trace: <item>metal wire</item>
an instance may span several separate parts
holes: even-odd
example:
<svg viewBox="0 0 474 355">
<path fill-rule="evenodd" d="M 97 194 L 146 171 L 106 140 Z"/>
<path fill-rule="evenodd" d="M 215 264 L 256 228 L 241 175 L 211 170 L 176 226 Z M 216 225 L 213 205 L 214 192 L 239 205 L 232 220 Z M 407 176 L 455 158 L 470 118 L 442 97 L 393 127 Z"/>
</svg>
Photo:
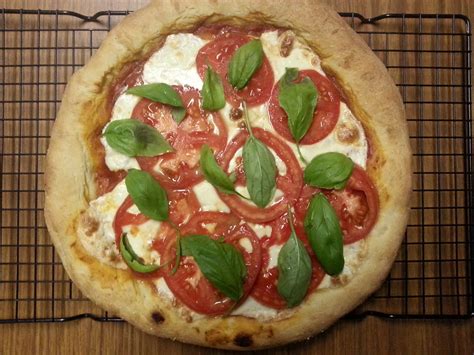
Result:
<svg viewBox="0 0 474 355">
<path fill-rule="evenodd" d="M 384 14 L 370 19 L 356 13 L 340 13 L 364 39 L 385 64 L 400 89 L 406 107 L 411 143 L 414 150 L 414 192 L 411 215 L 403 245 L 389 277 L 380 290 L 348 318 L 372 316 L 391 318 L 464 318 L 473 316 L 474 245 L 473 226 L 474 220 L 471 77 L 471 26 L 468 18 L 462 15 L 434 14 Z M 19 322 L 61 322 L 84 318 L 100 321 L 120 321 L 96 307 L 79 292 L 67 276 L 51 244 L 44 222 L 43 210 L 44 200 L 44 162 L 48 140 L 64 87 L 72 73 L 87 62 L 107 33 L 129 11 L 103 11 L 90 16 L 68 11 L 54 11 L 5 9 L 0 11 L 0 66 L 1 74 L 0 115 L 0 183 L 1 203 L 0 234 L 0 323 Z"/>
</svg>

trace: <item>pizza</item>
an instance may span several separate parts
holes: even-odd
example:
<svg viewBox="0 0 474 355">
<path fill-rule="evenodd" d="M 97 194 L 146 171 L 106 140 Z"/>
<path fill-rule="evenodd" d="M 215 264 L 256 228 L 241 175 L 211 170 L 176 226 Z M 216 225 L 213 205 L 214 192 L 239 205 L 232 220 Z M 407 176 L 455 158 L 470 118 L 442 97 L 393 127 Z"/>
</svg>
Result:
<svg viewBox="0 0 474 355">
<path fill-rule="evenodd" d="M 333 10 L 317 2 L 249 1 L 172 1 L 158 0 L 127 17 L 113 29 L 86 66 L 73 75 L 64 94 L 47 155 L 45 216 L 51 237 L 68 274 L 83 293 L 94 302 L 150 334 L 205 346 L 232 349 L 259 349 L 304 339 L 324 330 L 374 292 L 386 277 L 397 253 L 407 223 L 411 183 L 410 150 L 401 96 L 382 63 Z"/>
</svg>

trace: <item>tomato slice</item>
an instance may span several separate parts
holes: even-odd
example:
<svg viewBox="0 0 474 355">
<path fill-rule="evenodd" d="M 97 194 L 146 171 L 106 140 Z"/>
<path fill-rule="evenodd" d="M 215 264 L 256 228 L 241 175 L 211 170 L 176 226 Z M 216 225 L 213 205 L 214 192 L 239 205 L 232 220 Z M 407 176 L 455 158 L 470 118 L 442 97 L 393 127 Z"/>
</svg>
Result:
<svg viewBox="0 0 474 355">
<path fill-rule="evenodd" d="M 343 190 L 322 190 L 305 185 L 302 190 L 300 197 L 295 205 L 295 212 L 299 220 L 303 220 L 311 199 L 317 192 L 322 191 L 326 196 L 335 210 L 340 222 L 344 237 L 344 244 L 349 244 L 364 238 L 369 234 L 377 220 L 379 208 L 379 200 L 377 191 L 370 178 L 364 170 L 360 166 L 355 166 L 351 177 Z"/>
<path fill-rule="evenodd" d="M 262 208 L 253 205 L 239 197 L 234 195 L 230 195 L 219 192 L 221 198 L 235 214 L 248 221 L 256 223 L 260 223 L 270 221 L 283 214 L 287 209 L 287 205 L 295 203 L 300 193 L 303 182 L 302 171 L 297 159 L 291 149 L 282 141 L 272 134 L 259 128 L 253 128 L 254 135 L 273 150 L 286 165 L 287 171 L 285 175 L 278 174 L 276 183 L 278 189 L 282 190 L 284 195 L 277 201 L 268 207 Z M 238 150 L 244 145 L 248 135 L 247 131 L 242 131 L 229 143 L 222 156 L 221 163 L 226 171 L 228 170 L 230 162 Z M 245 177 L 240 163 L 236 170 L 237 178 L 236 185 L 241 185 L 245 184 Z"/>
<path fill-rule="evenodd" d="M 195 214 L 191 217 L 188 223 L 182 228 L 181 232 L 183 235 L 190 234 L 203 234 L 215 237 L 228 236 L 238 227 L 240 220 L 238 217 L 230 213 L 208 211 L 204 211 Z"/>
<path fill-rule="evenodd" d="M 127 195 L 127 197 L 117 211 L 113 223 L 113 227 L 115 235 L 117 248 L 119 246 L 122 233 L 122 227 L 129 225 L 140 225 L 144 223 L 150 219 L 141 213 L 137 214 L 133 214 L 127 211 L 129 208 L 133 206 L 133 202 L 131 197 Z"/>
<path fill-rule="evenodd" d="M 243 100 L 251 107 L 266 103 L 270 97 L 274 78 L 273 72 L 270 63 L 265 56 L 261 66 L 250 80 L 246 87 L 241 90 L 237 90 L 232 87 L 228 81 L 227 75 L 229 62 L 237 49 L 252 40 L 250 36 L 237 33 L 225 33 L 215 39 L 204 46 L 199 52 L 196 58 L 197 71 L 203 79 L 207 65 L 211 65 L 214 70 L 220 75 L 224 86 L 225 96 L 235 108 L 239 106 Z"/>
<path fill-rule="evenodd" d="M 207 144 L 217 152 L 223 150 L 227 141 L 227 129 L 219 113 L 210 113 L 202 109 L 200 105 L 201 99 L 199 91 L 195 88 L 178 86 L 174 87 L 180 94 L 187 111 L 187 115 L 179 125 L 172 118 L 171 107 L 142 98 L 133 111 L 132 117 L 156 128 L 168 141 L 176 151 L 153 157 L 138 157 L 137 161 L 142 169 L 151 173 L 161 183 L 166 187 L 176 189 L 189 187 L 202 180 L 198 167 L 200 146 Z"/>
<path fill-rule="evenodd" d="M 344 234 L 344 243 L 349 244 L 364 238 L 370 233 L 377 220 L 379 209 L 379 200 L 377 191 L 369 176 L 362 168 L 356 166 L 345 188 L 341 191 L 333 190 L 328 195 L 328 199 L 334 208 L 340 220 L 342 230 Z"/>
<path fill-rule="evenodd" d="M 213 286 L 202 274 L 199 268 L 192 257 L 182 257 L 177 271 L 173 275 L 169 272 L 165 273 L 164 277 L 168 286 L 175 296 L 184 304 L 196 312 L 209 315 L 219 315 L 228 312 L 236 303 L 224 295 Z M 232 244 L 242 253 L 247 269 L 247 276 L 244 283 L 244 297 L 238 302 L 243 302 L 252 288 L 260 271 L 261 263 L 261 247 L 258 239 L 248 225 L 234 225 L 235 216 L 225 213 L 218 213 L 219 220 L 220 228 L 226 225 L 230 233 L 224 236 L 226 242 Z M 170 271 L 174 267 L 173 262 L 176 251 L 176 238 L 171 237 L 160 241 L 155 245 L 165 261 L 171 261 L 168 268 Z M 203 226 L 211 215 L 204 211 L 203 214 L 197 214 L 189 223 L 189 231 L 198 232 L 193 228 L 200 225 Z M 241 241 L 247 239 L 250 243 L 251 247 L 250 251 L 243 247 Z M 186 226 L 183 230 L 187 230 Z"/>
<path fill-rule="evenodd" d="M 261 240 L 263 252 L 262 255 L 262 265 L 261 270 L 250 296 L 254 297 L 257 301 L 269 307 L 277 309 L 282 309 L 286 308 L 286 302 L 279 294 L 277 288 L 277 284 L 279 273 L 277 266 L 268 267 L 271 259 L 270 250 L 271 246 L 282 245 L 288 240 L 291 232 L 288 221 L 288 216 L 286 213 L 272 223 L 272 235 Z M 295 226 L 297 236 L 303 241 L 310 256 L 312 264 L 312 276 L 307 295 L 315 290 L 324 278 L 325 274 L 309 244 L 305 233 L 301 223 L 297 223 Z"/>
<path fill-rule="evenodd" d="M 335 85 L 327 78 L 323 76 L 316 71 L 312 70 L 303 70 L 299 72 L 298 82 L 306 77 L 311 79 L 319 91 L 319 97 L 317 106 L 314 115 L 313 122 L 308 131 L 301 141 L 300 144 L 313 144 L 325 138 L 335 127 L 339 117 L 340 105 L 341 97 Z M 273 88 L 269 104 L 268 110 L 271 122 L 275 130 L 282 136 L 288 140 L 294 141 L 288 126 L 288 118 L 284 110 L 280 107 L 278 98 L 279 92 L 279 82 L 277 82 Z"/>
<path fill-rule="evenodd" d="M 168 190 L 167 193 L 169 201 L 169 218 L 171 222 L 178 226 L 181 226 L 187 223 L 193 215 L 195 215 L 200 209 L 200 204 L 193 190 L 191 189 L 183 189 L 181 190 Z"/>
</svg>

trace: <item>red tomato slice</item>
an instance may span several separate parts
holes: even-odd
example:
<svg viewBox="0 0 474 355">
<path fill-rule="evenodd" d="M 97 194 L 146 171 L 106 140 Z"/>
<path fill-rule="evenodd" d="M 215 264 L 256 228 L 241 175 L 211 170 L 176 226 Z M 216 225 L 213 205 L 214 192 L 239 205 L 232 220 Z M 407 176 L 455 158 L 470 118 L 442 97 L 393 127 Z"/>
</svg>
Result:
<svg viewBox="0 0 474 355">
<path fill-rule="evenodd" d="M 235 214 L 248 221 L 256 223 L 268 222 L 283 214 L 287 209 L 288 204 L 294 204 L 299 196 L 303 181 L 302 171 L 297 159 L 291 149 L 277 137 L 270 133 L 259 128 L 253 128 L 254 135 L 274 151 L 286 165 L 287 172 L 284 176 L 280 175 L 277 176 L 277 188 L 283 191 L 284 195 L 283 197 L 268 207 L 264 208 L 260 208 L 247 202 L 239 197 L 234 195 L 230 195 L 218 192 L 221 198 Z M 229 164 L 239 148 L 243 146 L 248 136 L 248 132 L 244 131 L 236 136 L 228 145 L 222 156 L 221 163 L 226 171 L 228 170 Z M 236 171 L 237 175 L 236 185 L 245 183 L 245 177 L 241 168 L 237 167 Z"/>
<path fill-rule="evenodd" d="M 179 125 L 172 119 L 171 107 L 142 98 L 133 111 L 132 117 L 152 126 L 159 130 L 176 151 L 155 157 L 138 157 L 137 161 L 142 169 L 153 174 L 157 180 L 165 186 L 174 189 L 190 187 L 202 179 L 198 166 L 200 147 L 204 144 L 209 144 L 217 153 L 225 147 L 227 140 L 227 129 L 219 113 L 210 113 L 202 109 L 200 105 L 200 94 L 198 90 L 187 86 L 185 87 L 174 87 L 180 94 L 187 111 L 187 115 Z M 159 170 L 154 169 L 158 166 Z"/>
<path fill-rule="evenodd" d="M 238 217 L 230 213 L 205 211 L 194 214 L 186 225 L 182 228 L 181 232 L 183 235 L 190 234 L 202 234 L 209 235 L 213 237 L 228 236 L 238 227 L 240 220 Z"/>
<path fill-rule="evenodd" d="M 344 244 L 350 244 L 366 237 L 372 229 L 378 217 L 379 205 L 379 200 L 377 191 L 370 178 L 364 170 L 358 166 L 355 166 L 351 177 L 343 190 L 322 190 L 310 187 L 305 185 L 298 201 L 295 205 L 295 212 L 299 220 L 303 220 L 311 199 L 317 192 L 322 191 L 326 196 L 331 204 L 334 208 L 339 219 L 344 238 Z"/>
<path fill-rule="evenodd" d="M 236 303 L 218 291 L 202 274 L 197 265 L 191 257 L 183 257 L 180 262 L 180 266 L 173 276 L 169 272 L 164 275 L 166 283 L 175 296 L 184 304 L 196 312 L 211 315 L 219 315 L 228 312 Z M 225 241 L 233 245 L 242 253 L 247 269 L 247 276 L 244 283 L 244 296 L 240 302 L 244 300 L 250 291 L 255 281 L 260 270 L 261 262 L 261 250 L 259 241 L 251 229 L 246 225 L 240 225 L 229 235 L 225 236 Z M 171 260 L 168 270 L 172 269 L 176 251 L 176 238 L 166 238 L 155 245 L 165 261 Z M 219 213 L 220 223 L 224 223 L 227 219 L 232 224 L 235 217 L 229 214 L 223 213 Z M 189 222 L 191 226 L 198 224 L 206 220 L 208 216 L 198 214 L 196 218 Z M 252 247 L 252 251 L 248 252 L 239 242 L 244 239 L 248 239 Z"/>
<path fill-rule="evenodd" d="M 339 118 L 340 104 L 340 95 L 337 89 L 331 81 L 314 70 L 301 70 L 297 82 L 306 77 L 311 79 L 319 91 L 319 97 L 317 106 L 314 115 L 313 122 L 308 131 L 301 141 L 300 144 L 313 144 L 325 138 L 334 128 Z M 279 134 L 288 140 L 294 141 L 288 126 L 288 118 L 284 110 L 280 107 L 278 98 L 279 92 L 279 81 L 273 88 L 268 109 L 272 125 Z"/>
<path fill-rule="evenodd" d="M 193 215 L 195 215 L 200 209 L 200 204 L 195 194 L 192 189 L 184 189 L 182 190 L 168 190 L 167 192 L 169 203 L 169 218 L 171 222 L 178 226 L 181 226 L 187 223 Z"/>
<path fill-rule="evenodd" d="M 124 201 L 117 211 L 113 223 L 113 228 L 115 233 L 116 243 L 117 247 L 119 247 L 122 233 L 122 227 L 129 225 L 140 225 L 144 223 L 150 219 L 141 213 L 137 214 L 128 213 L 128 209 L 134 205 L 133 201 L 129 195 Z"/>
<path fill-rule="evenodd" d="M 286 302 L 279 294 L 277 288 L 277 284 L 279 273 L 277 266 L 268 268 L 270 260 L 270 255 L 269 251 L 271 246 L 278 245 L 283 245 L 288 239 L 291 232 L 288 221 L 288 215 L 284 214 L 272 223 L 272 235 L 261 240 L 263 252 L 262 255 L 262 267 L 259 275 L 250 295 L 263 304 L 269 307 L 277 309 L 282 309 L 286 308 Z M 314 253 L 309 245 L 307 238 L 302 227 L 298 223 L 295 227 L 297 236 L 302 240 L 305 245 L 307 250 L 310 255 L 312 264 L 312 276 L 310 285 L 308 290 L 308 294 L 315 290 L 321 282 L 325 275 L 324 271 L 318 262 Z"/>
<path fill-rule="evenodd" d="M 199 51 L 196 59 L 196 63 L 199 75 L 204 78 L 205 72 L 207 65 L 211 65 L 213 69 L 220 75 L 223 83 L 226 97 L 234 107 L 240 106 L 241 102 L 245 101 L 249 107 L 256 106 L 267 102 L 270 97 L 273 83 L 274 83 L 274 77 L 272 69 L 268 60 L 265 56 L 262 65 L 249 81 L 246 87 L 241 90 L 235 90 L 230 84 L 227 77 L 228 65 L 233 55 L 237 49 L 253 39 L 246 35 L 235 33 L 225 33 L 207 44 Z"/>
<path fill-rule="evenodd" d="M 333 190 L 328 195 L 328 199 L 333 206 L 340 220 L 342 230 L 344 234 L 344 243 L 349 244 L 364 238 L 370 233 L 377 220 L 379 209 L 379 200 L 377 191 L 370 178 L 362 168 L 356 166 L 345 188 L 341 191 Z"/>
</svg>

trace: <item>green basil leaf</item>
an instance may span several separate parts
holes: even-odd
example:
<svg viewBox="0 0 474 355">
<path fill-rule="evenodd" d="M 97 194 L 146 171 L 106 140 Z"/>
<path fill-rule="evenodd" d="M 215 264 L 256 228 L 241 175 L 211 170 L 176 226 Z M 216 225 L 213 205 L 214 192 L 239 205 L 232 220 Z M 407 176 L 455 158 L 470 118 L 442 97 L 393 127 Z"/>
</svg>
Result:
<svg viewBox="0 0 474 355">
<path fill-rule="evenodd" d="M 264 208 L 272 199 L 276 190 L 276 178 L 277 170 L 275 160 L 275 158 L 270 150 L 259 140 L 252 135 L 247 140 L 244 146 L 242 155 L 248 190 L 251 200 L 259 207 Z"/>
<path fill-rule="evenodd" d="M 231 85 L 235 88 L 240 90 L 244 88 L 257 70 L 260 68 L 263 62 L 264 54 L 261 40 L 255 39 L 240 47 L 234 54 L 229 62 L 228 71 L 228 78 Z"/>
<path fill-rule="evenodd" d="M 140 273 L 148 273 L 153 272 L 157 270 L 161 267 L 160 265 L 148 264 L 144 264 L 142 259 L 136 255 L 131 246 L 129 242 L 126 234 L 123 234 L 120 243 L 120 252 L 123 259 L 128 266 L 133 270 Z"/>
<path fill-rule="evenodd" d="M 116 151 L 129 157 L 144 156 L 155 156 L 169 152 L 174 150 L 161 134 L 154 128 L 139 121 L 132 119 L 123 119 L 111 122 L 105 129 L 104 134 L 106 140 L 110 147 Z"/>
<path fill-rule="evenodd" d="M 153 101 L 168 105 L 175 107 L 184 107 L 182 100 L 178 92 L 169 85 L 164 83 L 154 83 L 138 86 L 132 87 L 126 91 L 127 93 L 146 98 Z"/>
<path fill-rule="evenodd" d="M 215 73 L 209 65 L 206 70 L 202 91 L 202 106 L 205 110 L 212 111 L 216 111 L 223 108 L 226 104 L 224 93 L 224 88 L 221 80 L 219 75 L 216 72 Z"/>
<path fill-rule="evenodd" d="M 181 251 L 183 256 L 193 256 L 201 271 L 211 284 L 232 300 L 237 301 L 243 296 L 243 284 L 247 271 L 242 254 L 232 245 L 219 240 L 212 240 L 209 236 L 201 235 L 192 235 L 181 238 Z"/>
<path fill-rule="evenodd" d="M 182 122 L 182 121 L 186 116 L 187 111 L 186 110 L 184 107 L 172 107 L 171 111 L 173 119 L 178 124 Z"/>
<path fill-rule="evenodd" d="M 234 184 L 231 179 L 217 163 L 212 150 L 208 145 L 203 145 L 200 152 L 200 167 L 205 179 L 218 189 L 223 192 L 229 194 L 236 194 Z"/>
<path fill-rule="evenodd" d="M 291 230 L 291 234 L 288 240 L 280 251 L 277 265 L 279 272 L 277 287 L 278 292 L 286 301 L 288 307 L 294 307 L 301 303 L 305 296 L 310 285 L 312 273 L 312 266 L 310 257 L 304 245 L 297 236 L 293 225 L 291 213 L 288 218 L 289 218 Z"/>
<path fill-rule="evenodd" d="M 335 152 L 329 152 L 317 156 L 306 166 L 304 173 L 304 179 L 307 184 L 316 187 L 328 189 L 340 189 L 344 188 L 353 171 L 354 165 L 353 161 L 348 157 L 343 154 Z"/>
<path fill-rule="evenodd" d="M 323 269 L 330 275 L 336 275 L 342 272 L 344 266 L 343 245 L 343 236 L 339 221 L 335 211 L 323 193 L 319 193 L 312 199 L 305 217 L 304 223 L 304 227 L 311 245 Z"/>
<path fill-rule="evenodd" d="M 292 81 L 296 79 L 298 75 L 298 70 L 294 68 L 286 68 L 285 74 L 280 81 L 279 86 L 279 103 L 288 116 L 288 125 L 291 133 L 296 142 L 299 142 L 307 132 L 313 121 L 314 113 L 318 99 L 318 92 L 313 82 L 309 78 L 305 78 L 299 83 L 293 83 Z"/>
<path fill-rule="evenodd" d="M 130 169 L 125 180 L 127 190 L 135 204 L 141 213 L 154 220 L 160 221 L 164 221 L 168 219 L 168 200 L 166 192 L 154 178 L 147 172 L 135 169 Z"/>
</svg>

